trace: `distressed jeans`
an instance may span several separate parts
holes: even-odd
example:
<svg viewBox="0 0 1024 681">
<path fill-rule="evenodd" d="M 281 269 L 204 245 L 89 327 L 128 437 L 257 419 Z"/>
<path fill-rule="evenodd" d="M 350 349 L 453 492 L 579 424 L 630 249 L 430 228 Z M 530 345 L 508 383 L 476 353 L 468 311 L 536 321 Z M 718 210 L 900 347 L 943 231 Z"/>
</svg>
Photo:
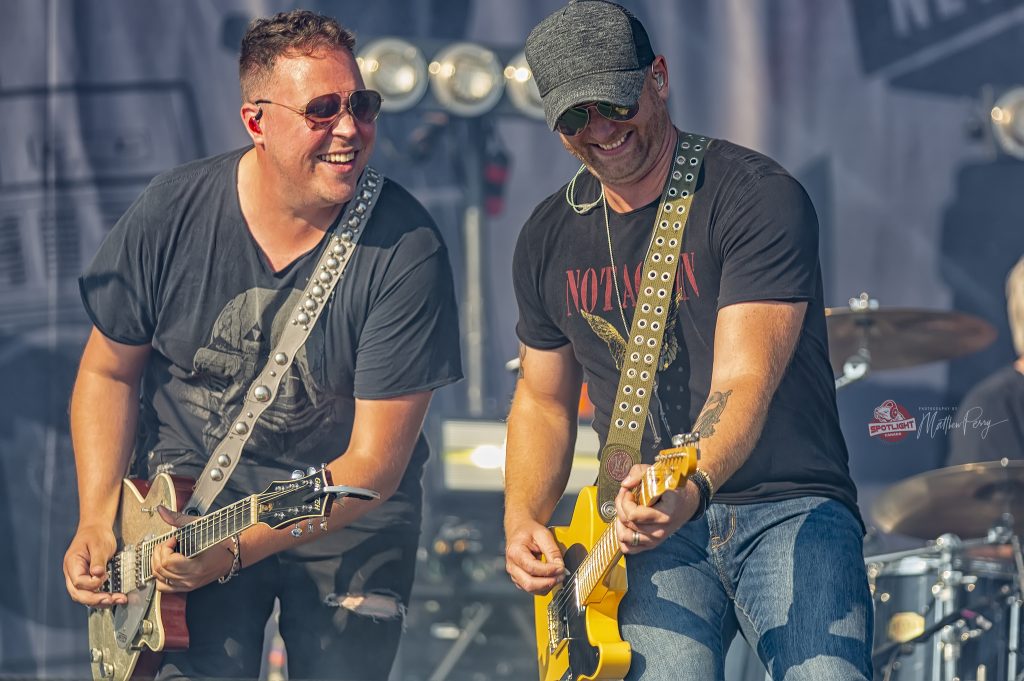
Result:
<svg viewBox="0 0 1024 681">
<path fill-rule="evenodd" d="M 264 652 L 264 630 L 277 598 L 280 602 L 279 629 L 287 648 L 288 678 L 345 681 L 387 681 L 399 643 L 412 585 L 419 532 L 415 531 L 369 533 L 346 528 L 329 537 L 341 551 L 336 556 L 311 559 L 279 553 L 245 569 L 224 585 L 215 582 L 189 594 L 185 613 L 191 641 L 187 651 L 166 654 L 155 681 L 210 678 L 259 679 Z M 399 603 L 397 615 L 390 616 L 339 606 L 347 595 L 373 594 Z"/>
<path fill-rule="evenodd" d="M 634 658 L 626 681 L 710 681 L 724 679 L 724 655 L 738 630 L 756 651 L 774 681 L 841 681 L 870 679 L 873 610 L 863 561 L 861 525 L 850 510 L 838 501 L 817 497 L 802 498 L 745 505 L 711 504 L 704 518 L 685 525 L 656 549 L 626 558 L 629 588 L 619 610 L 622 635 L 632 646 Z"/>
</svg>

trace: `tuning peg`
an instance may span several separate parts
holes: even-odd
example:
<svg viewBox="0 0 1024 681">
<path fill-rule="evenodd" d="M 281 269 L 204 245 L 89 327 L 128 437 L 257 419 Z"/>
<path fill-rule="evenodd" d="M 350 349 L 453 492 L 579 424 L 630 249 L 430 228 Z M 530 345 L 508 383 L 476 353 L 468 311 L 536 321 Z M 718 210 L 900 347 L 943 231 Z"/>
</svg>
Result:
<svg viewBox="0 0 1024 681">
<path fill-rule="evenodd" d="M 328 524 L 326 519 L 320 521 L 320 525 L 319 526 L 321 531 L 326 532 L 328 531 Z"/>
<path fill-rule="evenodd" d="M 306 469 L 306 473 L 309 475 L 313 475 L 313 474 L 317 473 L 317 468 L 311 466 Z"/>
<path fill-rule="evenodd" d="M 301 537 L 302 533 L 302 528 L 298 525 L 296 525 L 291 531 L 291 535 L 296 538 Z"/>
<path fill-rule="evenodd" d="M 291 475 L 291 479 L 296 480 L 301 478 L 305 475 L 303 471 L 299 469 L 297 469 L 292 471 Z"/>
</svg>

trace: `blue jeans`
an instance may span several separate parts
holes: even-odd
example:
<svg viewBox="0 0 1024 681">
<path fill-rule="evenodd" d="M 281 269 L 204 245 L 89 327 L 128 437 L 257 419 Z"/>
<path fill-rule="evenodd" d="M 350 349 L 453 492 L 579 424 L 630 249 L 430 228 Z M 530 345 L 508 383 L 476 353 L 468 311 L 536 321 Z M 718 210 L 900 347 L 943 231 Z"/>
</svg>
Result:
<svg viewBox="0 0 1024 681">
<path fill-rule="evenodd" d="M 872 605 L 863 559 L 861 526 L 851 511 L 838 501 L 817 497 L 743 505 L 711 504 L 704 518 L 685 525 L 656 549 L 626 558 L 629 587 L 619 611 L 622 636 L 633 648 L 632 665 L 626 681 L 709 681 L 724 678 L 724 656 L 738 629 L 755 650 L 775 681 L 841 681 L 871 678 Z"/>
</svg>

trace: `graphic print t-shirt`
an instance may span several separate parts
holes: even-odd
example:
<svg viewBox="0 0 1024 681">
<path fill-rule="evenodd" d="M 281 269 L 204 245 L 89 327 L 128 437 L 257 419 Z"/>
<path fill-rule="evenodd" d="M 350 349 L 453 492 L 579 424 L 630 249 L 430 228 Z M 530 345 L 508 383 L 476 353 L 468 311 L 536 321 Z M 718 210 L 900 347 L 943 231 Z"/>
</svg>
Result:
<svg viewBox="0 0 1024 681">
<path fill-rule="evenodd" d="M 114 227 L 79 283 L 86 309 L 100 332 L 120 343 L 153 345 L 142 386 L 139 453 L 148 455 L 151 474 L 159 465 L 173 465 L 173 474 L 197 476 L 240 409 L 246 391 L 265 362 L 319 258 L 319 245 L 277 273 L 272 271 L 249 232 L 239 206 L 235 183 L 243 149 L 182 166 L 156 178 Z M 423 208 L 399 186 L 387 180 L 352 261 L 282 383 L 279 394 L 255 427 L 242 461 L 216 505 L 264 489 L 271 480 L 287 478 L 290 471 L 329 462 L 346 450 L 352 428 L 355 399 L 380 399 L 436 388 L 461 378 L 457 313 L 448 254 L 433 221 Z M 420 472 L 429 452 L 421 435 L 398 494 L 360 522 L 368 527 L 417 522 Z"/>
<path fill-rule="evenodd" d="M 651 413 L 644 432 L 643 455 L 648 462 L 656 452 L 655 429 L 667 448 L 670 434 L 689 431 L 709 396 L 717 314 L 726 305 L 760 300 L 807 301 L 808 307 L 795 354 L 770 405 L 763 432 L 748 461 L 716 492 L 716 501 L 742 503 L 815 495 L 838 499 L 857 513 L 855 489 L 849 476 L 847 451 L 839 427 L 833 379 L 828 360 L 815 211 L 802 187 L 778 164 L 758 153 L 718 139 L 707 150 L 684 234 Z M 610 240 L 601 205 L 581 216 L 566 204 L 564 187 L 537 206 L 519 236 L 512 269 L 520 316 L 516 333 L 527 347 L 550 350 L 571 343 L 576 358 L 585 369 L 590 397 L 595 405 L 594 427 L 603 443 L 607 436 L 629 324 L 640 292 L 643 263 L 651 238 L 658 201 L 626 214 L 608 213 Z M 590 202 L 600 194 L 600 184 L 586 173 L 576 181 L 576 203 Z"/>
</svg>

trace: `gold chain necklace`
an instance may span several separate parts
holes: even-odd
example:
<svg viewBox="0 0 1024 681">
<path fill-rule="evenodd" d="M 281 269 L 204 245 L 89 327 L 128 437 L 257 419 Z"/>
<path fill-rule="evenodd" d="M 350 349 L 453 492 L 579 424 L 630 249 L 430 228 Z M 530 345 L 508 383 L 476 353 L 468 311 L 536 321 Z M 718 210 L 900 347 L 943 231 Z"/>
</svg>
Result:
<svg viewBox="0 0 1024 681">
<path fill-rule="evenodd" d="M 609 256 L 612 269 L 612 279 L 616 295 L 616 299 L 619 311 L 626 337 L 630 336 L 630 327 L 625 318 L 621 295 L 617 279 L 617 268 L 614 257 L 612 238 L 610 231 L 607 200 L 602 189 L 600 200 L 602 201 Z M 652 231 L 651 239 L 644 257 L 645 262 L 653 246 L 656 233 L 656 229 Z M 628 277 L 628 271 L 624 276 Z"/>
<path fill-rule="evenodd" d="M 604 218 L 610 263 L 612 268 L 612 279 L 619 311 L 625 333 L 627 337 L 629 336 L 630 328 L 626 320 L 622 303 L 622 298 L 617 279 L 617 268 L 614 257 L 608 210 L 607 200 L 602 192 L 602 198 Z"/>
<path fill-rule="evenodd" d="M 603 204 L 603 209 L 610 263 L 612 268 L 612 277 L 618 309 L 625 333 L 624 343 L 630 335 L 630 327 L 625 318 L 622 298 L 617 280 L 617 267 L 615 262 L 609 221 L 607 200 L 602 189 L 601 199 Z M 647 423 L 650 429 L 656 447 L 661 444 L 661 437 L 651 409 L 647 413 Z M 653 245 L 657 230 L 656 227 L 651 236 L 647 251 L 644 257 L 645 263 Z M 659 382 L 656 371 L 653 380 L 653 394 L 657 395 Z M 670 430 L 666 417 L 659 405 L 657 409 L 666 428 Z M 629 277 L 627 272 L 625 276 Z"/>
</svg>

